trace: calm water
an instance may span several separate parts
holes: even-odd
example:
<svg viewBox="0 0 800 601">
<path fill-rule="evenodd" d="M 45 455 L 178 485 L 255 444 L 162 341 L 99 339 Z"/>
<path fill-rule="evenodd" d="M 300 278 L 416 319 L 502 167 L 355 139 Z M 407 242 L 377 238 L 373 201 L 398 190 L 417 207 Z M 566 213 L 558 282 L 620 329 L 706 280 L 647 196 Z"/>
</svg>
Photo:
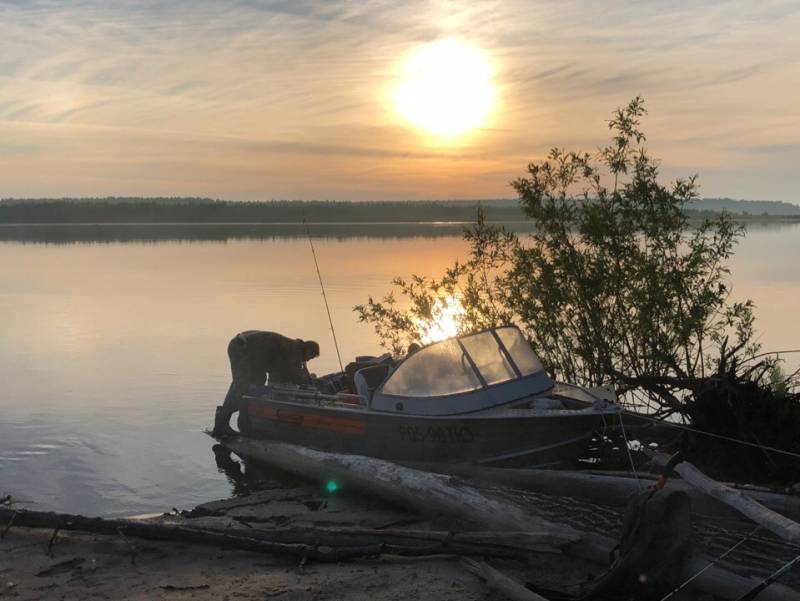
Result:
<svg viewBox="0 0 800 601">
<path fill-rule="evenodd" d="M 307 240 L 285 232 L 273 238 L 259 231 L 250 238 L 205 233 L 200 239 L 170 240 L 171 235 L 147 236 L 151 242 L 136 241 L 137 235 L 70 233 L 23 235 L 0 231 L 0 400 L 0 497 L 7 493 L 33 502 L 32 507 L 91 514 L 124 515 L 191 507 L 200 502 L 229 495 L 232 487 L 215 465 L 211 440 L 203 434 L 230 381 L 225 347 L 232 334 L 245 329 L 273 329 L 294 337 L 318 339 L 324 354 L 311 365 L 318 374 L 335 370 L 336 360 Z M 352 306 L 387 291 L 391 277 L 414 273 L 437 275 L 466 249 L 453 229 L 394 231 L 390 237 L 366 237 L 379 231 L 324 231 L 318 227 L 315 242 L 344 358 L 380 351 L 370 329 L 356 321 Z M 762 344 L 768 350 L 800 347 L 800 269 L 800 224 L 751 227 L 733 262 L 734 296 L 755 299 Z"/>
</svg>

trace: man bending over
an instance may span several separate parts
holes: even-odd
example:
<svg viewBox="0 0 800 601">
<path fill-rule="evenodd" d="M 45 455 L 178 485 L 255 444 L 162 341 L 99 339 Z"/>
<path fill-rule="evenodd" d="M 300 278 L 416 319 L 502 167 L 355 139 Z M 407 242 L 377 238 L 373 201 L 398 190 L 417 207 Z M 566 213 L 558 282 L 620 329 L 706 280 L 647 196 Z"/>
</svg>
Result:
<svg viewBox="0 0 800 601">
<path fill-rule="evenodd" d="M 231 416 L 242 408 L 242 395 L 246 393 L 251 385 L 264 385 L 269 373 L 269 384 L 279 384 L 302 385 L 311 384 L 312 379 L 306 367 L 306 362 L 320 355 L 318 342 L 288 338 L 275 332 L 257 331 L 246 331 L 236 335 L 227 346 L 233 380 L 224 401 L 223 405 L 217 408 L 214 427 L 212 434 L 216 436 L 236 434 L 229 424 Z"/>
</svg>

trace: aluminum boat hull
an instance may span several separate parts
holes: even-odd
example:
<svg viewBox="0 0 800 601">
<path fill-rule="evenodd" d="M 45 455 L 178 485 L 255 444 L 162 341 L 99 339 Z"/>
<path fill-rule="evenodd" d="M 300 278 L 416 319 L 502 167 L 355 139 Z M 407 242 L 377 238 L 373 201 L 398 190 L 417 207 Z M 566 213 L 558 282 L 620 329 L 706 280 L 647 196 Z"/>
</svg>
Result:
<svg viewBox="0 0 800 601">
<path fill-rule="evenodd" d="M 577 458 L 593 433 L 602 431 L 617 413 L 617 408 L 595 409 L 589 406 L 582 409 L 539 411 L 528 409 L 496 409 L 464 415 L 440 416 L 421 416 L 382 412 L 356 407 L 330 406 L 260 397 L 245 397 L 239 420 L 239 428 L 245 436 L 292 443 L 328 452 L 371 456 L 398 462 L 475 462 L 490 465 L 514 466 L 547 464 Z"/>
</svg>

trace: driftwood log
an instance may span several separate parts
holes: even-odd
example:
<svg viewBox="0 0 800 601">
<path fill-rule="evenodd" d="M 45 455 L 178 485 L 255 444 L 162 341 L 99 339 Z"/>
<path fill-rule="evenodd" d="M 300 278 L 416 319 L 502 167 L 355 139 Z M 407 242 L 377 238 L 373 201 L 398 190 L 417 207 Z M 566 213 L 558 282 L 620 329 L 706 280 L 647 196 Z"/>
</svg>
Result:
<svg viewBox="0 0 800 601">
<path fill-rule="evenodd" d="M 727 486 L 710 478 L 689 462 L 684 461 L 674 466 L 674 471 L 679 474 L 684 481 L 699 490 L 736 510 L 756 523 L 761 525 L 775 534 L 791 543 L 800 545 L 800 524 L 764 506 L 747 494 Z M 659 463 L 665 463 L 669 460 L 663 455 L 659 455 L 654 458 Z"/>
<path fill-rule="evenodd" d="M 429 514 L 443 514 L 475 523 L 492 530 L 530 531 L 556 534 L 568 542 L 581 541 L 581 534 L 568 525 L 554 524 L 518 506 L 493 497 L 450 476 L 407 468 L 391 462 L 362 456 L 327 453 L 291 444 L 240 437 L 220 439 L 222 444 L 239 455 L 263 461 L 285 471 L 324 483 L 335 481 L 337 485 L 361 490 L 395 505 Z"/>
<path fill-rule="evenodd" d="M 569 496 L 612 507 L 625 507 L 632 496 L 642 489 L 655 483 L 657 476 L 652 474 L 639 474 L 638 478 L 627 475 L 591 473 L 564 470 L 499 468 L 479 466 L 472 464 L 415 464 L 410 467 L 458 476 L 472 482 L 509 486 L 518 489 L 560 496 Z M 725 517 L 736 517 L 740 513 L 721 500 L 711 497 L 688 482 L 674 479 L 669 482 L 670 489 L 684 491 L 691 497 L 693 512 L 704 516 Z M 760 490 L 747 490 L 750 496 L 766 507 L 791 519 L 800 520 L 800 496 L 776 493 Z"/>
<path fill-rule="evenodd" d="M 485 528 L 516 531 L 533 530 L 540 533 L 560 533 L 574 541 L 552 551 L 561 551 L 569 556 L 607 565 L 616 541 L 606 536 L 577 530 L 571 526 L 546 520 L 508 501 L 490 496 L 451 477 L 420 471 L 375 458 L 329 453 L 280 442 L 233 437 L 218 440 L 225 446 L 241 456 L 259 460 L 291 473 L 322 482 L 335 478 L 342 484 L 424 514 L 443 513 L 481 524 Z M 723 598 L 735 600 L 758 584 L 758 579 L 743 577 L 714 565 L 709 566 L 711 560 L 701 556 L 692 556 L 685 565 L 685 578 L 694 577 L 692 588 Z M 761 593 L 760 601 L 800 601 L 800 594 L 786 586 L 774 585 Z"/>
<path fill-rule="evenodd" d="M 265 553 L 287 554 L 317 561 L 338 561 L 348 558 L 385 554 L 416 556 L 444 553 L 522 559 L 529 557 L 532 552 L 551 551 L 568 542 L 555 533 L 509 532 L 471 532 L 457 533 L 437 531 L 377 530 L 361 528 L 307 528 L 263 529 L 199 528 L 181 524 L 122 519 L 91 518 L 79 515 L 25 510 L 0 509 L 0 524 L 14 523 L 12 527 L 44 528 L 62 531 L 79 531 L 148 539 L 199 544 Z"/>
<path fill-rule="evenodd" d="M 391 528 L 374 529 L 354 527 L 308 527 L 304 528 L 269 529 L 248 529 L 256 536 L 265 536 L 272 540 L 280 542 L 301 542 L 307 544 L 335 546 L 344 540 L 360 544 L 368 543 L 388 545 L 398 545 L 412 543 L 432 543 L 445 545 L 443 551 L 454 553 L 457 546 L 463 549 L 472 548 L 471 554 L 483 554 L 491 556 L 517 556 L 534 552 L 547 553 L 569 542 L 565 538 L 553 533 L 519 532 L 466 531 L 461 532 L 426 530 L 411 530 Z"/>
</svg>

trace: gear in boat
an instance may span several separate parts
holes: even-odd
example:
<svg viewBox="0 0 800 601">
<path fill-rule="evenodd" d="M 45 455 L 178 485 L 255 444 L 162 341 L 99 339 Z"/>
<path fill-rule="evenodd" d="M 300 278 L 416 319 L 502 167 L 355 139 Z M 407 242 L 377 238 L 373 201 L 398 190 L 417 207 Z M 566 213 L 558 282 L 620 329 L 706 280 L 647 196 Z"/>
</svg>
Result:
<svg viewBox="0 0 800 601">
<path fill-rule="evenodd" d="M 578 386 L 554 384 L 517 327 L 504 326 L 446 340 L 423 347 L 396 364 L 386 357 L 374 360 L 353 373 L 354 394 L 345 389 L 348 373 L 332 374 L 316 381 L 316 387 L 254 386 L 244 398 L 238 427 L 247 436 L 283 441 L 332 452 L 360 454 L 407 462 L 473 461 L 492 464 L 542 464 L 574 454 L 596 430 L 603 429 L 606 421 L 620 409 L 609 400 Z"/>
</svg>

